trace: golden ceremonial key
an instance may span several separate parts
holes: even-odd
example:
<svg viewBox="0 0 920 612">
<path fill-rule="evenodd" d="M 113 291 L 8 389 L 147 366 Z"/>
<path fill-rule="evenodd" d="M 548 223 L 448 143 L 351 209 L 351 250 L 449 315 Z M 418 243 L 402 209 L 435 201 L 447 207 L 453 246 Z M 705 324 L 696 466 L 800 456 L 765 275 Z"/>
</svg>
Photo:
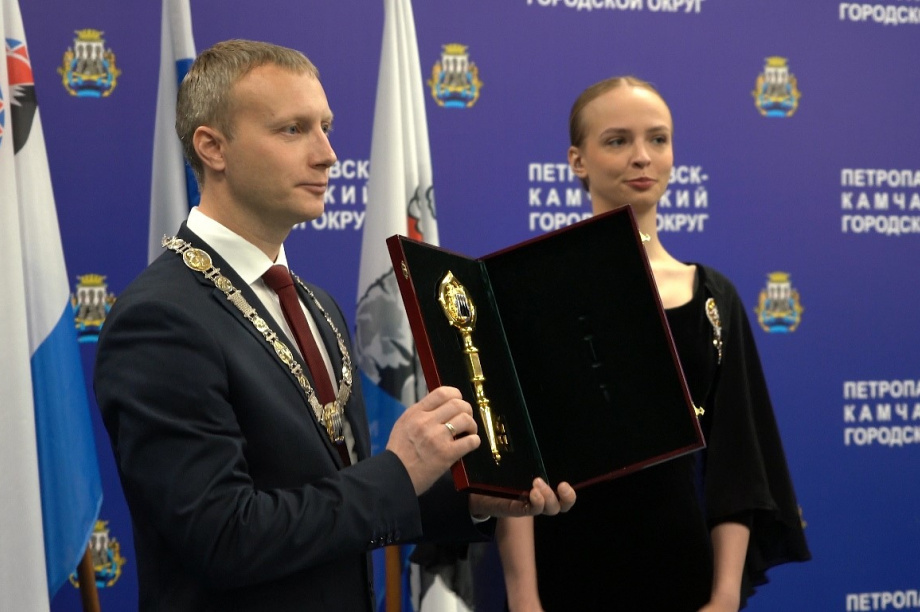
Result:
<svg viewBox="0 0 920 612">
<path fill-rule="evenodd" d="M 438 300 L 447 318 L 452 326 L 459 330 L 463 345 L 463 351 L 467 358 L 467 369 L 474 387 L 478 408 L 494 461 L 498 464 L 501 460 L 500 446 L 507 448 L 507 439 L 500 419 L 493 420 L 490 403 L 485 394 L 483 384 L 485 378 L 483 374 L 479 357 L 479 349 L 472 344 L 472 334 L 476 324 L 476 309 L 464 286 L 449 271 L 440 282 Z"/>
</svg>

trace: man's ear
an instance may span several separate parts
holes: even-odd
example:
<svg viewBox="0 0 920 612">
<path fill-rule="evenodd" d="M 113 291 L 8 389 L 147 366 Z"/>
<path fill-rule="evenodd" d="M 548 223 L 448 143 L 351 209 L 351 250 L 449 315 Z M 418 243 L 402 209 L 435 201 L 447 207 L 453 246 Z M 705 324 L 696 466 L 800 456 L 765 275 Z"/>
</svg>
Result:
<svg viewBox="0 0 920 612">
<path fill-rule="evenodd" d="M 587 171 L 584 166 L 580 149 L 574 145 L 569 147 L 568 152 L 568 162 L 573 171 L 576 176 L 583 179 L 587 176 Z"/>
<path fill-rule="evenodd" d="M 226 138 L 220 131 L 208 126 L 199 126 L 195 131 L 193 135 L 193 145 L 196 152 L 204 167 L 216 172 L 220 172 L 224 170 L 225 166 L 224 152 L 226 143 Z"/>
</svg>

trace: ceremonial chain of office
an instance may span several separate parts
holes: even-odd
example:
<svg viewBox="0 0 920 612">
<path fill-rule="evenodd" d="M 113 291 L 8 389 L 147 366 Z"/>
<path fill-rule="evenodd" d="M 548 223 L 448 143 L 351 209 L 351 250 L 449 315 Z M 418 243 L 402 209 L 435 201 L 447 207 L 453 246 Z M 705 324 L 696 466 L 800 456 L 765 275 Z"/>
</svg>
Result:
<svg viewBox="0 0 920 612">
<path fill-rule="evenodd" d="M 344 440 L 344 407 L 350 396 L 352 388 L 352 366 L 349 352 L 342 336 L 329 315 L 312 292 L 297 275 L 292 273 L 292 277 L 307 293 L 335 334 L 342 361 L 341 379 L 334 401 L 324 405 L 319 402 L 313 388 L 304 373 L 302 366 L 286 343 L 271 329 L 267 323 L 232 284 L 212 263 L 212 259 L 208 253 L 181 239 L 164 236 L 162 240 L 163 246 L 182 256 L 184 263 L 191 269 L 199 272 L 225 294 L 227 298 L 256 329 L 273 349 L 279 358 L 288 368 L 303 390 L 317 420 L 323 423 L 332 442 L 339 443 Z"/>
</svg>

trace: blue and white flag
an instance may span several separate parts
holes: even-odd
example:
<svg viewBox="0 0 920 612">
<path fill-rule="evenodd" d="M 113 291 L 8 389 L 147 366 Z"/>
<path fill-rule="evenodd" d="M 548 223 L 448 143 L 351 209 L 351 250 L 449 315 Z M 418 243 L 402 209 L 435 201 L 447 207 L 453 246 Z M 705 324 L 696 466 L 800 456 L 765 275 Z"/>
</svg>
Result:
<svg viewBox="0 0 920 612">
<path fill-rule="evenodd" d="M 161 24 L 161 53 L 154 140 L 148 249 L 148 263 L 162 253 L 161 239 L 165 235 L 174 235 L 187 216 L 191 207 L 197 205 L 199 198 L 198 186 L 190 167 L 184 160 L 181 144 L 175 132 L 176 100 L 179 84 L 187 73 L 196 56 L 191 24 L 191 14 L 188 0 L 163 0 Z"/>
<path fill-rule="evenodd" d="M 17 0 L 0 0 L 0 29 L 6 54 L 0 64 L 0 285 L 4 292 L 3 314 L 0 318 L 0 389 L 3 396 L 0 415 L 0 610 L 48 611 L 50 599 L 76 568 L 84 553 L 101 506 L 102 489 L 69 288 L 29 55 Z"/>
<path fill-rule="evenodd" d="M 394 422 L 408 406 L 422 397 L 427 390 L 385 242 L 388 236 L 399 234 L 437 245 L 438 236 L 431 161 L 422 77 L 414 19 L 410 0 L 384 0 L 385 20 L 374 116 L 366 213 L 363 234 L 356 312 L 356 350 L 372 435 L 372 452 L 377 453 L 384 449 Z M 419 602 L 415 592 L 415 605 L 424 610 L 468 610 L 461 601 L 438 580 Z M 376 560 L 377 573 L 378 607 L 382 602 L 383 577 L 379 555 Z M 408 582 L 403 580 L 402 609 L 411 609 Z"/>
</svg>

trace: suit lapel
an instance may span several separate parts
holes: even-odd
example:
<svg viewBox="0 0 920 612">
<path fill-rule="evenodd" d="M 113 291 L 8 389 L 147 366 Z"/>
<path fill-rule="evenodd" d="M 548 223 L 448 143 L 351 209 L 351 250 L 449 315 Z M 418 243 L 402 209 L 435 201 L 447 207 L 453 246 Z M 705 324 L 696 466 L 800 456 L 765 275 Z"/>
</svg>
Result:
<svg viewBox="0 0 920 612">
<path fill-rule="evenodd" d="M 342 375 L 343 360 L 341 351 L 338 345 L 338 340 L 322 313 L 314 302 L 299 283 L 295 283 L 300 299 L 306 306 L 317 325 L 323 343 L 330 358 L 334 375 L 334 385 L 338 390 L 338 385 Z M 355 439 L 355 450 L 360 460 L 369 456 L 369 439 L 366 434 L 366 428 L 361 422 L 363 415 L 357 414 L 354 405 L 355 392 L 346 404 L 345 416 L 351 425 L 352 433 Z M 342 319 L 337 316 L 338 308 L 332 303 L 324 299 L 325 295 L 314 287 L 310 287 L 318 301 L 325 302 L 321 305 L 333 319 Z M 339 320 L 336 325 L 340 333 L 344 334 L 344 320 Z M 353 377 L 358 375 L 353 366 Z M 353 387 L 357 385 L 355 380 Z"/>
<path fill-rule="evenodd" d="M 306 305 L 307 310 L 315 323 L 320 335 L 318 342 L 322 342 L 329 357 L 332 370 L 332 385 L 337 395 L 342 375 L 343 357 L 336 337 L 321 310 L 299 282 L 295 282 L 295 287 L 302 303 Z M 352 434 L 355 439 L 355 450 L 360 460 L 367 455 L 360 450 L 364 447 L 360 434 L 363 428 L 357 427 L 353 419 L 353 411 L 348 409 L 351 405 L 351 397 L 345 406 L 345 417 L 351 425 Z M 334 312 L 332 304 L 327 303 L 322 306 L 330 314 Z M 322 295 L 317 293 L 316 288 L 312 288 L 317 300 L 322 299 Z M 336 459 L 341 462 L 341 458 L 336 451 Z M 310 372 L 311 384 L 315 378 Z"/>
<path fill-rule="evenodd" d="M 310 297 L 299 283 L 295 283 L 295 286 L 302 303 L 306 305 L 307 309 L 315 322 L 320 334 L 320 340 L 323 344 L 330 359 L 335 380 L 333 384 L 337 388 L 342 366 L 342 357 L 336 337 L 322 313 Z"/>
</svg>

